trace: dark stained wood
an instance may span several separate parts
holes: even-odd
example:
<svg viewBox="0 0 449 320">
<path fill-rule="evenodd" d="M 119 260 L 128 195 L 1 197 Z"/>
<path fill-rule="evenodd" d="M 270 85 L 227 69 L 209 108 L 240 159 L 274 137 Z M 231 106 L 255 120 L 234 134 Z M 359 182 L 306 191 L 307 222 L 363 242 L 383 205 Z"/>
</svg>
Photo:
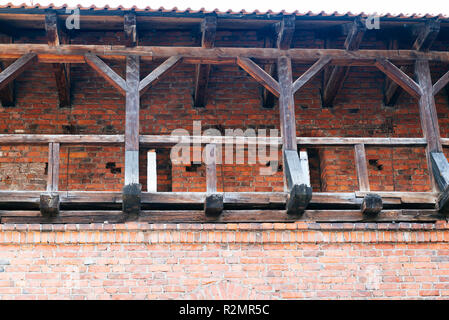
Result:
<svg viewBox="0 0 449 320">
<path fill-rule="evenodd" d="M 27 53 L 15 61 L 4 70 L 0 74 L 0 90 L 4 88 L 11 82 L 21 74 L 29 65 L 33 64 L 36 60 L 36 53 Z"/>
<path fill-rule="evenodd" d="M 133 47 L 137 45 L 138 41 L 138 36 L 136 22 L 136 17 L 135 13 L 131 12 L 129 12 L 124 14 L 124 33 L 125 37 L 124 41 L 126 47 Z"/>
<path fill-rule="evenodd" d="M 329 73 L 328 78 L 323 87 L 322 94 L 322 106 L 326 108 L 332 107 L 335 99 L 338 93 L 341 89 L 349 73 L 349 67 L 335 66 Z M 347 51 L 353 51 L 358 50 L 359 46 L 362 41 L 364 34 L 366 30 L 366 24 L 362 21 L 360 17 L 356 17 L 354 21 L 349 29 L 344 45 Z"/>
<path fill-rule="evenodd" d="M 123 188 L 122 207 L 122 212 L 126 215 L 128 220 L 136 219 L 140 212 L 141 208 L 141 185 L 137 183 L 126 184 Z"/>
<path fill-rule="evenodd" d="M 59 103 L 59 107 L 65 107 L 70 106 L 71 102 L 70 97 L 70 64 L 55 63 L 53 66 L 58 93 Z M 53 47 L 57 47 L 61 44 L 64 43 L 62 39 L 63 38 L 60 32 L 56 13 L 53 11 L 47 11 L 45 15 L 45 27 L 48 45 Z"/>
<path fill-rule="evenodd" d="M 81 62 L 80 57 L 88 53 L 115 60 L 122 60 L 129 55 L 138 55 L 143 60 L 150 61 L 154 59 L 161 59 L 179 55 L 191 61 L 195 59 L 205 59 L 214 60 L 218 63 L 223 60 L 241 57 L 270 60 L 274 61 L 281 56 L 286 56 L 299 63 L 305 63 L 315 61 L 324 56 L 330 56 L 333 65 L 358 65 L 362 66 L 371 65 L 378 59 L 385 59 L 403 64 L 411 64 L 418 59 L 442 62 L 449 62 L 449 51 L 434 51 L 424 52 L 412 50 L 362 50 L 350 51 L 339 49 L 311 49 L 297 48 L 285 50 L 274 48 L 227 48 L 223 47 L 210 49 L 197 47 L 141 46 L 131 47 L 104 45 L 62 45 L 57 48 L 42 44 L 0 44 L 0 59 L 14 59 L 30 52 L 36 53 L 40 62 L 49 62 L 62 61 L 67 62 L 67 57 L 77 62 Z"/>
<path fill-rule="evenodd" d="M 285 50 L 290 48 L 292 40 L 295 30 L 295 25 L 296 17 L 292 15 L 293 16 L 284 16 L 281 22 L 277 24 L 275 28 L 277 33 L 277 36 L 276 47 L 282 50 Z"/>
<path fill-rule="evenodd" d="M 257 81 L 273 94 L 277 97 L 279 97 L 280 90 L 279 83 L 275 80 L 259 66 L 251 60 L 247 58 L 243 58 L 237 57 L 237 64 Z"/>
<path fill-rule="evenodd" d="M 449 164 L 443 152 L 430 152 L 430 156 L 432 164 L 432 170 L 435 180 L 438 185 L 440 190 L 444 192 L 448 189 L 449 185 Z"/>
<path fill-rule="evenodd" d="M 295 113 L 293 92 L 292 79 L 292 67 L 290 58 L 284 56 L 278 57 L 278 66 L 277 64 L 279 82 L 278 82 L 280 89 L 279 102 L 280 122 L 283 145 L 284 150 L 297 150 L 296 137 L 296 128 Z"/>
<path fill-rule="evenodd" d="M 196 108 L 202 108 L 206 106 L 207 91 L 209 76 L 211 68 L 210 64 L 200 64 L 196 66 L 195 73 L 195 81 L 194 102 L 193 106 Z M 211 15 L 205 17 L 201 24 L 201 30 L 202 34 L 201 45 L 202 48 L 213 48 L 215 41 L 217 25 L 217 19 L 215 15 Z"/>
<path fill-rule="evenodd" d="M 376 67 L 405 90 L 407 92 L 414 97 L 419 98 L 421 94 L 421 90 L 420 86 L 401 70 L 389 61 L 385 59 L 377 59 L 375 65 Z"/>
<path fill-rule="evenodd" d="M 40 212 L 42 216 L 48 218 L 52 217 L 56 217 L 59 214 L 60 210 L 60 197 L 58 194 L 52 193 L 46 193 L 40 195 Z"/>
<path fill-rule="evenodd" d="M 310 186 L 310 177 L 306 176 L 309 173 L 304 171 L 296 150 L 284 150 L 284 162 L 286 179 L 289 192 L 289 196 L 286 205 L 287 214 L 302 214 L 312 198 L 312 190 Z"/>
<path fill-rule="evenodd" d="M 432 88 L 433 95 L 435 95 L 449 83 L 449 72 L 448 70 L 433 86 L 433 90 Z"/>
<path fill-rule="evenodd" d="M 141 95 L 149 88 L 155 85 L 159 81 L 161 77 L 170 71 L 178 65 L 182 61 L 182 57 L 178 56 L 174 56 L 169 58 L 155 69 L 143 79 L 139 82 L 139 94 Z"/>
<path fill-rule="evenodd" d="M 361 211 L 363 215 L 368 216 L 375 216 L 379 214 L 382 210 L 383 206 L 382 198 L 378 194 L 370 193 L 365 196 L 362 203 L 361 207 Z"/>
<path fill-rule="evenodd" d="M 440 21 L 436 20 L 427 20 L 422 27 L 417 30 L 417 36 L 415 41 L 411 49 L 423 51 L 428 51 L 437 37 L 440 30 Z"/>
<path fill-rule="evenodd" d="M 365 148 L 364 144 L 357 144 L 354 146 L 355 150 L 355 162 L 358 180 L 359 186 L 359 190 L 362 191 L 369 191 L 370 189 L 369 183 L 368 172 L 366 157 Z"/>
<path fill-rule="evenodd" d="M 293 93 L 297 92 L 299 90 L 306 84 L 324 68 L 331 60 L 329 57 L 322 57 L 316 62 L 305 72 L 293 83 Z"/>
<path fill-rule="evenodd" d="M 118 90 L 121 94 L 126 95 L 126 81 L 121 77 L 114 71 L 105 63 L 98 57 L 94 54 L 90 53 L 86 53 L 84 57 L 87 64 L 89 65 L 100 75 L 109 83 Z"/>
</svg>

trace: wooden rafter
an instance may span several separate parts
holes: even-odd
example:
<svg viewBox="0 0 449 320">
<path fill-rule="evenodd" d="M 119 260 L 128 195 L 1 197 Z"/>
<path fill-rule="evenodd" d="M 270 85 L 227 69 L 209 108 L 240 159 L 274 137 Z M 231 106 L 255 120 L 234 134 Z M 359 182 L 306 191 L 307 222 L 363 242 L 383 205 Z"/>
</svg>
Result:
<svg viewBox="0 0 449 320">
<path fill-rule="evenodd" d="M 59 106 L 64 107 L 70 106 L 71 103 L 70 98 L 70 64 L 66 63 L 61 64 L 59 63 L 54 63 L 53 66 L 57 89 L 58 90 Z M 48 45 L 53 47 L 57 47 L 64 43 L 62 35 L 59 29 L 57 17 L 56 13 L 53 11 L 48 11 L 45 15 L 45 27 Z"/>
<path fill-rule="evenodd" d="M 197 64 L 195 72 L 195 80 L 194 103 L 194 107 L 200 108 L 205 107 L 207 95 L 207 90 L 211 65 L 209 64 Z M 206 16 L 202 22 L 201 27 L 202 36 L 201 45 L 202 48 L 213 48 L 215 41 L 217 25 L 217 19 L 215 15 Z"/>
<path fill-rule="evenodd" d="M 134 12 L 129 12 L 124 14 L 124 33 L 125 37 L 124 38 L 125 46 L 128 47 L 133 47 L 137 45 L 138 43 L 138 37 L 136 20 L 136 16 Z"/>
<path fill-rule="evenodd" d="M 425 52 L 429 51 L 440 30 L 440 22 L 436 20 L 430 20 L 415 29 L 416 39 L 412 47 L 413 51 L 414 50 Z M 395 82 L 388 78 L 385 79 L 384 101 L 385 106 L 394 106 L 397 102 L 402 92 L 401 87 Z M 401 66 L 400 70 L 406 74 L 409 74 L 413 72 L 413 67 L 409 66 Z M 397 41 L 392 41 L 389 45 L 389 49 L 393 50 L 397 50 L 398 46 Z"/>
<path fill-rule="evenodd" d="M 342 87 L 347 76 L 350 68 L 341 66 L 335 66 L 330 73 L 326 82 L 323 87 L 322 94 L 322 107 L 332 107 L 335 99 L 338 93 Z M 358 50 L 364 34 L 366 30 L 366 26 L 361 18 L 357 17 L 354 21 L 349 29 L 348 34 L 345 41 L 344 46 L 347 51 L 351 51 Z"/>
<path fill-rule="evenodd" d="M 15 61 L 4 70 L 0 74 L 0 90 L 4 88 L 12 81 L 16 78 L 30 65 L 36 61 L 36 53 L 27 53 Z"/>
<path fill-rule="evenodd" d="M 86 63 L 90 66 L 109 83 L 118 90 L 121 94 L 126 95 L 127 86 L 126 85 L 126 81 L 113 70 L 97 56 L 91 53 L 86 53 L 84 56 Z"/>
<path fill-rule="evenodd" d="M 183 59 L 179 56 L 174 56 L 169 58 L 155 69 L 143 79 L 140 81 L 139 88 L 139 94 L 142 95 L 149 87 L 153 86 L 159 81 L 162 76 L 163 75 L 167 73 L 178 65 L 182 60 Z"/>
</svg>

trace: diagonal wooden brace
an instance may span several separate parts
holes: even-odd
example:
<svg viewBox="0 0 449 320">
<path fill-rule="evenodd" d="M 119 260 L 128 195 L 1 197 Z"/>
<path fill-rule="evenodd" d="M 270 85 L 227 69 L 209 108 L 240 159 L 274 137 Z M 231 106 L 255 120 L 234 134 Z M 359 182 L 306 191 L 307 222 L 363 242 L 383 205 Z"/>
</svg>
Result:
<svg viewBox="0 0 449 320">
<path fill-rule="evenodd" d="M 312 189 L 310 185 L 310 180 L 308 172 L 308 165 L 306 157 L 301 157 L 304 159 L 300 159 L 296 150 L 284 150 L 284 162 L 287 184 L 289 193 L 286 204 L 286 209 L 288 214 L 303 214 L 312 197 Z M 304 151 L 302 155 L 306 154 Z"/>
</svg>

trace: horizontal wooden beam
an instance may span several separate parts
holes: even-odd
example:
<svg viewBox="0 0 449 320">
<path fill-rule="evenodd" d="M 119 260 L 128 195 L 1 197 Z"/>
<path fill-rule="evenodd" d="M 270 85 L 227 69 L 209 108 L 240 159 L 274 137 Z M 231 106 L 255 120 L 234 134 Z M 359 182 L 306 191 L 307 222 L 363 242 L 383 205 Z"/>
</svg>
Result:
<svg viewBox="0 0 449 320">
<path fill-rule="evenodd" d="M 374 63 L 376 59 L 386 59 L 392 61 L 400 61 L 402 62 L 419 60 L 425 60 L 443 62 L 449 62 L 449 51 L 435 51 L 423 52 L 412 50 L 365 50 L 349 51 L 341 49 L 295 49 L 282 50 L 275 48 L 240 48 L 218 47 L 213 48 L 191 47 L 176 47 L 138 46 L 130 48 L 123 46 L 89 45 L 61 45 L 57 47 L 52 47 L 47 44 L 15 44 L 0 44 L 0 59 L 12 59 L 17 58 L 27 53 L 33 52 L 37 54 L 40 59 L 47 60 L 51 57 L 54 59 L 63 59 L 64 56 L 70 56 L 74 59 L 89 53 L 103 57 L 107 57 L 111 59 L 123 59 L 124 56 L 131 55 L 136 55 L 153 59 L 158 58 L 168 58 L 172 56 L 180 55 L 186 58 L 209 59 L 224 59 L 240 57 L 275 60 L 280 56 L 290 57 L 293 61 L 315 61 L 325 56 L 329 56 L 334 62 L 344 62 L 350 64 L 354 61 L 364 61 L 370 63 Z"/>
<path fill-rule="evenodd" d="M 0 144 L 46 144 L 51 142 L 55 142 L 63 144 L 119 144 L 124 142 L 124 135 L 66 135 L 62 134 L 58 135 L 44 134 L 0 134 Z M 282 144 L 282 139 L 278 137 L 269 138 L 257 137 L 214 136 L 181 136 L 159 135 L 139 135 L 139 143 L 151 145 L 171 145 L 179 143 L 191 143 L 195 142 L 203 144 L 213 143 L 218 144 L 232 143 L 237 140 L 250 144 Z M 351 146 L 356 144 L 398 146 L 426 146 L 427 143 L 425 138 L 397 138 L 343 137 L 297 137 L 296 140 L 298 145 L 305 146 L 334 145 L 332 146 L 344 145 Z M 442 145 L 449 145 L 449 138 L 441 138 Z"/>
</svg>

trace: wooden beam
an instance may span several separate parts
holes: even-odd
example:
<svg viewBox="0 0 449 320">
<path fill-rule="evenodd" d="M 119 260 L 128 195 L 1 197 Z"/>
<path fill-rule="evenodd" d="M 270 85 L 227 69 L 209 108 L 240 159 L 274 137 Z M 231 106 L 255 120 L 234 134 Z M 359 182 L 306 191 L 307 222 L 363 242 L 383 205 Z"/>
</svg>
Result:
<svg viewBox="0 0 449 320">
<path fill-rule="evenodd" d="M 275 80 L 259 66 L 251 60 L 247 58 L 237 57 L 237 64 L 250 75 L 258 82 L 273 94 L 277 97 L 279 97 L 280 91 L 279 83 Z"/>
<path fill-rule="evenodd" d="M 317 74 L 332 60 L 328 57 L 322 57 L 316 62 L 305 72 L 293 83 L 293 93 L 294 93 L 300 89 L 306 84 Z"/>
<path fill-rule="evenodd" d="M 375 65 L 380 71 L 386 74 L 389 78 L 395 82 L 411 95 L 416 98 L 419 98 L 421 95 L 421 89 L 419 85 L 400 69 L 393 64 L 389 61 L 385 59 L 377 59 Z"/>
<path fill-rule="evenodd" d="M 429 20 L 424 23 L 424 25 L 417 30 L 417 36 L 415 41 L 412 47 L 413 50 L 424 51 L 428 51 L 432 45 L 438 34 L 440 30 L 440 20 Z"/>
<path fill-rule="evenodd" d="M 125 46 L 128 47 L 135 47 L 138 43 L 138 37 L 136 20 L 136 16 L 134 12 L 126 12 L 124 16 L 124 38 Z"/>
<path fill-rule="evenodd" d="M 182 61 L 182 57 L 178 56 L 174 56 L 169 58 L 159 66 L 143 79 L 140 81 L 139 86 L 139 94 L 142 95 L 149 87 L 153 86 L 159 81 L 162 76 L 170 71 L 174 68 Z"/>
<path fill-rule="evenodd" d="M 275 95 L 274 95 L 268 90 L 264 87 L 262 89 L 262 107 L 265 108 L 270 109 L 274 107 L 275 101 Z M 268 30 L 263 36 L 264 44 L 264 48 L 273 48 L 275 40 L 274 38 L 273 29 Z M 275 72 L 275 67 L 276 65 L 272 63 L 267 63 L 262 66 L 265 72 L 274 78 Z"/>
<path fill-rule="evenodd" d="M 16 78 L 30 65 L 36 61 L 36 53 L 27 53 L 18 59 L 0 73 L 0 90 L 4 88 L 11 82 Z"/>
<path fill-rule="evenodd" d="M 364 144 L 357 144 L 354 146 L 355 156 L 355 162 L 358 180 L 359 186 L 359 190 L 362 191 L 370 191 L 368 172 L 366 157 L 365 148 Z"/>
<path fill-rule="evenodd" d="M 209 144 L 205 146 L 206 160 L 206 175 L 207 193 L 204 204 L 204 211 L 207 216 L 216 216 L 220 214 L 223 210 L 223 193 L 217 193 L 217 182 L 216 161 L 217 153 L 215 144 Z"/>
<path fill-rule="evenodd" d="M 383 206 L 382 198 L 378 194 L 368 193 L 364 198 L 361 207 L 361 211 L 363 215 L 368 216 L 375 216 L 379 214 L 382 210 Z"/>
<path fill-rule="evenodd" d="M 433 95 L 435 95 L 449 83 L 449 72 L 448 70 L 433 86 L 432 91 Z"/>
<path fill-rule="evenodd" d="M 138 56 L 128 56 L 126 63 L 126 111 L 125 134 L 125 172 L 123 194 L 123 212 L 129 216 L 137 217 L 140 211 L 141 191 L 141 186 L 139 182 L 139 112 L 140 108 L 139 104 L 140 62 Z"/>
<path fill-rule="evenodd" d="M 416 59 L 441 62 L 442 63 L 449 62 L 449 51 L 434 51 L 424 52 L 412 50 L 362 50 L 350 51 L 339 49 L 311 49 L 297 48 L 285 50 L 274 48 L 239 48 L 223 47 L 210 49 L 198 47 L 141 46 L 131 47 L 108 45 L 62 45 L 57 48 L 48 46 L 48 44 L 15 44 L 0 44 L 0 59 L 16 59 L 24 54 L 32 52 L 37 54 L 40 62 L 48 62 L 52 63 L 58 61 L 67 62 L 68 60 L 80 63 L 84 54 L 89 53 L 114 60 L 122 60 L 129 55 L 141 56 L 141 60 L 150 60 L 168 58 L 172 56 L 180 55 L 190 63 L 205 61 L 220 63 L 224 60 L 229 62 L 237 57 L 242 57 L 274 61 L 281 56 L 286 56 L 299 63 L 313 62 L 324 56 L 330 56 L 333 65 L 356 65 L 361 66 L 372 65 L 376 59 L 382 58 L 402 64 L 412 64 Z"/>
<path fill-rule="evenodd" d="M 14 86 L 14 80 L 7 85 L 7 86 L 0 90 L 0 101 L 2 106 L 5 107 L 12 107 L 15 105 Z M 5 34 L 0 34 L 0 43 L 13 43 L 13 37 Z M 7 68 L 7 64 L 3 62 L 0 62 L 0 72 Z"/>
<path fill-rule="evenodd" d="M 293 14 L 288 16 L 284 16 L 281 22 L 278 23 L 275 28 L 277 33 L 277 36 L 276 47 L 282 50 L 285 50 L 290 48 L 295 30 L 295 24 L 296 18 Z"/>
<path fill-rule="evenodd" d="M 65 107 L 70 106 L 71 102 L 70 97 L 70 64 L 66 64 L 54 63 L 53 66 L 58 93 L 59 103 L 59 107 Z M 52 11 L 47 11 L 45 15 L 45 27 L 48 45 L 52 47 L 57 47 L 64 43 L 62 40 L 59 28 L 58 23 L 56 12 Z"/>
<path fill-rule="evenodd" d="M 310 177 L 307 176 L 308 172 L 304 170 L 304 166 L 298 156 L 297 151 L 291 150 L 284 150 L 284 162 L 286 178 L 289 194 L 286 205 L 287 214 L 302 214 L 312 198 L 312 190 L 310 186 Z"/>
<path fill-rule="evenodd" d="M 430 155 L 432 167 L 432 172 L 436 182 L 441 192 L 437 200 L 437 208 L 441 213 L 448 214 L 449 212 L 449 164 L 443 152 L 430 152 Z"/>
<path fill-rule="evenodd" d="M 432 152 L 443 152 L 441 141 L 437 114 L 433 92 L 430 70 L 428 61 L 417 60 L 415 67 L 415 72 L 417 80 L 422 90 L 422 94 L 419 100 L 419 107 L 421 123 L 423 134 L 427 141 L 426 153 L 429 172 L 434 172 L 431 156 Z M 438 190 L 438 186 L 436 183 L 434 174 L 430 174 L 430 178 L 433 191 Z"/>
<path fill-rule="evenodd" d="M 105 63 L 98 57 L 94 54 L 90 53 L 86 53 L 84 56 L 87 64 L 89 65 L 100 75 L 109 83 L 119 91 L 122 95 L 126 95 L 127 89 L 126 81 L 114 71 Z"/>
<path fill-rule="evenodd" d="M 349 73 L 349 67 L 335 66 L 332 70 L 323 88 L 322 93 L 322 106 L 326 108 L 332 107 L 335 99 L 338 93 L 341 89 L 343 85 L 345 80 Z M 345 41 L 344 46 L 347 51 L 353 51 L 358 50 L 359 46 L 362 41 L 364 34 L 366 30 L 366 25 L 359 16 L 354 21 L 349 29 L 348 34 Z"/>
<path fill-rule="evenodd" d="M 197 64 L 195 72 L 195 81 L 194 102 L 193 106 L 196 108 L 202 108 L 206 106 L 207 90 L 209 76 L 211 68 L 211 64 Z M 201 40 L 201 47 L 204 48 L 209 49 L 214 47 L 217 25 L 217 18 L 215 15 L 211 15 L 204 18 L 201 24 L 202 39 Z"/>
<path fill-rule="evenodd" d="M 197 64 L 195 72 L 195 81 L 194 102 L 193 106 L 197 108 L 205 107 L 206 103 L 207 93 L 207 89 L 211 67 L 211 64 Z M 217 19 L 215 15 L 211 15 L 204 18 L 201 24 L 201 32 L 202 36 L 201 41 L 201 47 L 209 49 L 214 47 L 216 34 L 217 24 Z"/>
<path fill-rule="evenodd" d="M 40 209 L 42 216 L 49 217 L 54 217 L 59 214 L 60 204 L 60 198 L 58 193 L 59 171 L 60 152 L 60 147 L 59 143 L 49 143 L 48 160 L 47 188 L 46 193 L 40 194 Z"/>
</svg>

